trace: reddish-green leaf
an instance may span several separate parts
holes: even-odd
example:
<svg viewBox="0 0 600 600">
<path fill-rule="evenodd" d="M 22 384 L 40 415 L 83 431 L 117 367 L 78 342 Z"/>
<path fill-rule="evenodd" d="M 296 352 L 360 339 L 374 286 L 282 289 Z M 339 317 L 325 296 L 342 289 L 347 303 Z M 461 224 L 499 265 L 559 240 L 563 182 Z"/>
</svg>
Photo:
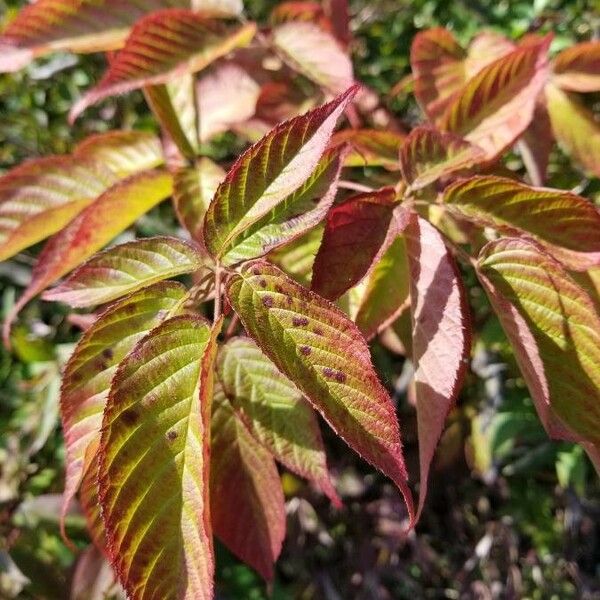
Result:
<svg viewBox="0 0 600 600">
<path fill-rule="evenodd" d="M 99 463 L 98 451 L 100 439 L 100 427 L 102 419 L 102 411 L 97 416 L 98 420 L 98 424 L 93 441 L 87 447 L 85 451 L 84 464 L 85 468 L 81 482 L 79 497 L 79 503 L 86 520 L 87 530 L 94 544 L 103 554 L 107 554 L 106 540 L 103 521 L 102 520 L 98 495 L 98 467 Z M 61 520 L 61 525 L 64 529 L 64 513 Z M 68 506 L 63 505 L 63 511 L 67 510 Z M 63 535 L 66 539 L 65 533 L 63 528 Z"/>
<path fill-rule="evenodd" d="M 221 258 L 235 238 L 266 215 L 303 185 L 316 168 L 327 145 L 337 120 L 358 89 L 355 85 L 331 102 L 276 127 L 260 141 L 241 155 L 230 170 L 225 180 L 219 187 L 207 212 L 204 227 L 204 238 L 207 248 L 215 258 Z"/>
<path fill-rule="evenodd" d="M 430 127 L 418 127 L 411 132 L 404 142 L 400 151 L 400 165 L 403 178 L 413 190 L 418 190 L 432 183 L 441 178 L 470 167 L 484 159 L 484 152 L 479 148 L 450 133 L 442 132 Z"/>
<path fill-rule="evenodd" d="M 507 234 L 519 234 L 534 238 L 557 258 L 577 270 L 585 270 L 591 266 L 600 264 L 600 212 L 588 201 L 569 192 L 531 187 L 506 178 L 487 176 L 480 176 L 460 181 L 446 188 L 443 198 L 453 213 L 483 226 L 489 226 Z"/>
<path fill-rule="evenodd" d="M 199 123 L 196 106 L 195 83 L 193 75 L 185 73 L 174 80 L 164 84 L 143 87 L 146 100 L 161 126 L 166 131 L 182 154 L 188 158 L 195 158 L 199 148 Z"/>
<path fill-rule="evenodd" d="M 427 115 L 432 119 L 439 117 L 465 83 L 465 75 L 464 60 L 466 56 L 466 52 L 458 43 L 451 32 L 442 28 L 434 28 L 419 33 L 414 37 L 411 48 L 410 59 L 414 80 L 415 95 L 419 103 Z"/>
<path fill-rule="evenodd" d="M 405 240 L 403 236 L 397 236 L 372 269 L 365 281 L 364 290 L 359 290 L 360 299 L 354 319 L 355 323 L 368 340 L 382 330 L 393 321 L 406 308 L 409 301 L 409 279 Z"/>
<path fill-rule="evenodd" d="M 335 133 L 332 137 L 330 147 L 336 147 L 343 144 L 348 144 L 351 149 L 344 161 L 344 166 L 349 167 L 383 166 L 389 169 L 398 169 L 398 154 L 406 136 L 396 132 L 371 129 L 347 129 Z"/>
<path fill-rule="evenodd" d="M 563 89 L 578 92 L 592 92 L 600 90 L 600 41 L 595 41 L 577 44 L 564 50 L 554 59 L 553 68 L 552 82 Z"/>
<path fill-rule="evenodd" d="M 211 200 L 220 184 L 225 177 L 225 172 L 218 164 L 206 157 L 200 157 L 194 165 L 181 168 L 175 172 L 173 184 L 173 197 L 176 210 L 180 222 L 190 233 L 195 240 L 202 240 L 202 229 L 205 215 Z"/>
<path fill-rule="evenodd" d="M 218 361 L 218 373 L 224 391 L 234 408 L 239 411 L 243 421 L 257 440 L 266 447 L 275 458 L 290 470 L 316 483 L 321 489 L 337 505 L 341 504 L 329 477 L 324 449 L 315 413 L 294 384 L 279 372 L 276 367 L 250 338 L 234 338 L 222 347 Z"/>
<path fill-rule="evenodd" d="M 281 372 L 291 379 L 339 435 L 364 458 L 391 478 L 403 492 L 413 522 L 412 499 L 408 488 L 396 414 L 389 395 L 379 381 L 371 363 L 368 346 L 356 326 L 336 307 L 324 299 L 289 279 L 277 268 L 265 262 L 254 262 L 246 265 L 230 279 L 227 289 L 228 298 L 246 329 Z"/>
<path fill-rule="evenodd" d="M 313 172 L 302 185 L 265 215 L 242 232 L 231 243 L 223 255 L 222 262 L 229 265 L 262 256 L 274 249 L 291 241 L 315 226 L 324 219 L 334 200 L 337 190 L 337 184 L 343 161 L 344 151 L 340 148 L 335 148 L 325 152 Z"/>
<path fill-rule="evenodd" d="M 317 254 L 313 270 L 312 289 L 320 295 L 331 300 L 335 300 L 364 277 L 385 249 L 386 238 L 390 241 L 396 232 L 394 227 L 395 191 L 391 188 L 383 188 L 377 191 L 359 194 L 334 207 L 328 214 L 322 243 Z"/>
<path fill-rule="evenodd" d="M 488 160 L 494 159 L 510 146 L 525 130 L 531 121 L 535 106 L 537 96 L 542 89 L 547 79 L 548 63 L 547 53 L 551 38 L 547 37 L 518 47 L 512 52 L 489 64 L 470 80 L 456 97 L 448 106 L 440 120 L 440 128 L 456 133 L 471 143 L 482 148 Z"/>
<path fill-rule="evenodd" d="M 53 237 L 44 247 L 33 270 L 31 282 L 7 318 L 4 324 L 4 339 L 7 344 L 12 321 L 23 306 L 52 283 L 91 256 L 100 249 L 152 207 L 170 195 L 172 188 L 172 178 L 166 171 L 154 170 L 133 175 L 110 188 L 93 203 L 86 208 L 65 228 Z"/>
<path fill-rule="evenodd" d="M 298 21 L 291 21 L 274 27 L 271 34 L 272 42 L 282 57 L 291 67 L 311 80 L 332 94 L 339 94 L 352 85 L 354 80 L 352 66 L 349 56 L 333 36 L 314 23 Z"/>
<path fill-rule="evenodd" d="M 406 243 L 410 275 L 410 286 L 412 325 L 412 360 L 415 367 L 415 388 L 419 444 L 420 486 L 419 501 L 416 518 L 420 515 L 427 493 L 429 469 L 448 414 L 454 404 L 464 380 L 470 345 L 469 321 L 465 296 L 458 271 L 441 235 L 428 221 L 414 215 L 405 232 Z"/>
<path fill-rule="evenodd" d="M 510 341 L 541 420 L 551 436 L 588 442 L 599 446 L 600 440 L 600 319 L 591 300 L 583 288 L 578 286 L 559 263 L 525 240 L 508 238 L 489 243 L 483 250 L 478 262 L 478 275 Z"/>
<path fill-rule="evenodd" d="M 87 107 L 109 96 L 124 93 L 143 86 L 161 84 L 175 77 L 201 70 L 215 60 L 239 46 L 249 43 L 257 29 L 253 22 L 236 28 L 228 28 L 218 21 L 210 18 L 203 14 L 186 10 L 170 9 L 153 13 L 137 22 L 122 49 L 111 63 L 107 72 L 99 84 L 74 105 L 70 114 L 72 121 Z"/>
<path fill-rule="evenodd" d="M 550 154 L 554 145 L 554 138 L 550 120 L 546 106 L 545 95 L 540 95 L 537 100 L 532 121 L 517 144 L 518 149 L 532 184 L 536 186 L 541 186 L 545 184 Z"/>
<path fill-rule="evenodd" d="M 267 450 L 254 439 L 224 394 L 220 385 L 216 384 L 213 400 L 210 490 L 211 498 L 211 519 L 215 534 L 236 555 L 259 572 L 266 581 L 273 579 L 273 564 L 279 556 L 286 529 L 284 500 L 281 483 L 275 462 Z"/>
<path fill-rule="evenodd" d="M 226 131 L 235 126 L 248 120 L 254 115 L 261 90 L 260 86 L 243 67 L 233 62 L 227 62 L 217 66 L 198 81 L 197 88 L 198 107 L 200 116 L 200 137 L 201 141 L 207 141 L 217 134 Z"/>
<path fill-rule="evenodd" d="M 291 21 L 305 21 L 319 24 L 323 29 L 327 29 L 327 21 L 323 7 L 320 3 L 302 0 L 300 1 L 291 1 L 283 2 L 274 7 L 270 15 L 271 22 L 275 25 Z"/>
<path fill-rule="evenodd" d="M 564 91 L 550 83 L 545 89 L 547 101 L 547 107 L 554 134 L 558 142 L 568 154 L 588 172 L 596 176 L 600 176 L 600 127 L 593 113 L 578 100 L 575 95 Z"/>
<path fill-rule="evenodd" d="M 78 488 L 83 474 L 88 471 L 90 465 L 86 460 L 86 450 L 99 440 L 102 417 L 112 378 L 120 361 L 125 357 L 141 337 L 161 322 L 170 311 L 176 310 L 185 295 L 185 287 L 173 282 L 161 282 L 137 292 L 117 302 L 103 312 L 85 332 L 65 367 L 61 395 L 61 414 L 67 454 L 66 465 L 66 482 L 63 500 L 63 519 L 71 500 Z"/>
<path fill-rule="evenodd" d="M 94 256 L 78 268 L 62 283 L 44 294 L 44 299 L 64 302 L 75 307 L 81 307 L 105 303 L 162 280 L 198 270 L 204 263 L 203 256 L 197 247 L 180 239 L 167 237 L 156 237 L 137 240 L 113 247 Z"/>
<path fill-rule="evenodd" d="M 207 323 L 198 316 L 186 315 L 169 319 L 151 331 L 123 361 L 114 377 L 103 420 L 99 472 L 100 500 L 111 560 L 129 596 L 140 600 L 160 597 L 196 600 L 212 598 L 214 565 L 209 500 L 210 419 L 213 389 L 212 378 L 217 328 L 212 331 Z"/>
</svg>

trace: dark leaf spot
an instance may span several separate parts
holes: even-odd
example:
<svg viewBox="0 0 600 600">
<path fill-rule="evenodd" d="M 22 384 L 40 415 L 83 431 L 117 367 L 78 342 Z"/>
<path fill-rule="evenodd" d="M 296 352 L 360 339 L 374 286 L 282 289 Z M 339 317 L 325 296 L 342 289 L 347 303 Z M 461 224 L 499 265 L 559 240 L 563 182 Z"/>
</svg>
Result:
<svg viewBox="0 0 600 600">
<path fill-rule="evenodd" d="M 135 410 L 131 409 L 127 409 L 122 413 L 121 417 L 125 423 L 129 425 L 133 425 L 137 423 L 139 416 Z"/>
<path fill-rule="evenodd" d="M 303 345 L 305 346 L 301 346 L 300 349 L 301 354 L 308 356 L 311 352 L 311 348 L 307 346 Z"/>
<path fill-rule="evenodd" d="M 273 306 L 273 298 L 270 296 L 265 296 L 262 298 L 262 302 L 265 307 L 269 308 Z"/>
<path fill-rule="evenodd" d="M 322 336 L 324 332 L 323 332 L 322 328 L 319 327 L 315 327 L 314 332 L 317 335 Z"/>
<path fill-rule="evenodd" d="M 252 274 L 254 275 L 258 275 L 260 274 L 260 270 L 256 267 L 253 267 L 252 270 Z"/>
<path fill-rule="evenodd" d="M 103 350 L 102 354 L 105 358 L 110 359 L 112 359 L 114 355 L 114 354 L 112 350 L 113 349 L 107 348 Z"/>
<path fill-rule="evenodd" d="M 339 371 L 335 374 L 335 378 L 337 382 L 343 383 L 345 382 L 347 378 L 346 374 L 340 371 Z"/>
<path fill-rule="evenodd" d="M 262 288 L 266 288 L 267 287 L 267 283 L 265 279 L 261 279 L 259 282 L 259 284 Z"/>
<path fill-rule="evenodd" d="M 171 430 L 167 432 L 167 437 L 169 440 L 170 441 L 174 441 L 177 437 L 178 435 L 176 431 Z"/>
<path fill-rule="evenodd" d="M 292 320 L 292 324 L 295 326 L 306 326 L 309 322 L 308 318 L 304 317 L 293 316 Z"/>
<path fill-rule="evenodd" d="M 336 375 L 335 374 L 334 370 L 328 367 L 325 367 L 323 371 L 324 375 L 329 378 L 332 378 Z"/>
</svg>

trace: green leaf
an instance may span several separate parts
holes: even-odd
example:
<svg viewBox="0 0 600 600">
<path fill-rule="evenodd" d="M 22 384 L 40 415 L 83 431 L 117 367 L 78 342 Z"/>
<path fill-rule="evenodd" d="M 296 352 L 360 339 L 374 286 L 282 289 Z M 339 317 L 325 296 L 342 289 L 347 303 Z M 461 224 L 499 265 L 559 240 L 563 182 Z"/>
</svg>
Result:
<svg viewBox="0 0 600 600">
<path fill-rule="evenodd" d="M 600 127 L 592 111 L 582 104 L 575 94 L 571 94 L 562 90 L 555 85 L 549 84 L 545 89 L 548 111 L 554 135 L 564 151 L 587 172 L 600 177 Z"/>
<path fill-rule="evenodd" d="M 122 49 L 110 64 L 108 70 L 100 82 L 72 107 L 69 117 L 72 122 L 88 107 L 109 96 L 125 93 L 144 86 L 163 84 L 177 77 L 203 69 L 218 58 L 241 46 L 246 45 L 252 40 L 257 26 L 252 23 L 233 28 L 227 27 L 209 15 L 181 9 L 167 9 L 154 12 L 137 21 Z"/>
<path fill-rule="evenodd" d="M 272 456 L 293 472 L 312 481 L 339 507 L 340 501 L 330 481 L 323 444 L 316 415 L 294 384 L 279 372 L 276 367 L 250 338 L 232 338 L 221 349 L 217 363 L 219 377 L 225 393 L 255 438 L 269 450 Z"/>
<path fill-rule="evenodd" d="M 174 174 L 174 182 L 173 197 L 177 215 L 181 223 L 190 233 L 193 238 L 199 242 L 202 238 L 202 229 L 205 215 L 211 200 L 220 184 L 225 177 L 225 172 L 218 164 L 206 157 L 200 157 L 194 165 L 180 168 Z"/>
<path fill-rule="evenodd" d="M 400 151 L 400 166 L 403 178 L 409 185 L 412 190 L 418 190 L 444 177 L 462 170 L 467 169 L 484 160 L 484 154 L 481 149 L 448 132 L 441 132 L 431 127 L 416 127 L 405 140 Z"/>
<path fill-rule="evenodd" d="M 279 125 L 239 157 L 219 187 L 207 212 L 204 227 L 204 239 L 209 251 L 216 259 L 220 259 L 238 236 L 261 219 L 302 186 L 317 167 L 338 119 L 359 88 L 354 86 L 331 102 Z"/>
<path fill-rule="evenodd" d="M 235 554 L 242 560 L 253 567 L 267 581 L 273 580 L 273 564 L 279 556 L 286 529 L 285 504 L 280 478 L 273 458 L 265 448 L 254 439 L 226 397 L 220 385 L 215 384 L 211 429 L 212 435 L 210 488 L 211 500 L 211 518 L 215 535 Z"/>
<path fill-rule="evenodd" d="M 342 148 L 326 151 L 313 172 L 301 186 L 277 205 L 268 213 L 245 230 L 231 242 L 222 259 L 223 264 L 230 265 L 262 256 L 274 249 L 295 239 L 318 224 L 326 215 L 334 200 L 337 190 L 337 184 L 341 169 L 344 153 Z"/>
<path fill-rule="evenodd" d="M 344 167 L 351 167 L 383 166 L 391 170 L 399 169 L 398 161 L 399 151 L 405 139 L 404 135 L 396 132 L 371 129 L 346 129 L 337 132 L 332 136 L 330 147 L 335 147 L 348 144 L 351 150 L 344 159 Z"/>
<path fill-rule="evenodd" d="M 7 344 L 12 322 L 23 306 L 52 283 L 91 256 L 151 208 L 170 195 L 172 188 L 172 178 L 166 171 L 155 170 L 133 175 L 110 188 L 83 211 L 45 245 L 33 270 L 31 281 L 21 297 L 7 317 L 4 324 L 4 339 Z"/>
<path fill-rule="evenodd" d="M 159 597 L 195 600 L 212 598 L 214 566 L 209 500 L 210 419 L 213 390 L 212 377 L 218 325 L 214 330 L 199 316 L 185 315 L 169 319 L 151 331 L 122 362 L 113 380 L 103 419 L 99 471 L 100 501 L 111 560 L 129 596 L 141 600 Z"/>
<path fill-rule="evenodd" d="M 171 237 L 154 237 L 137 240 L 116 246 L 97 254 L 75 270 L 67 279 L 58 286 L 46 292 L 43 296 L 44 300 L 60 301 L 75 307 L 81 307 L 105 303 L 162 280 L 199 270 L 205 262 L 199 248 L 188 242 Z"/>
<path fill-rule="evenodd" d="M 335 306 L 289 279 L 279 269 L 268 263 L 258 261 L 246 265 L 230 279 L 227 289 L 228 299 L 248 332 L 282 373 L 292 380 L 338 434 L 358 453 L 392 479 L 403 493 L 412 519 L 412 500 L 407 484 L 397 420 L 391 398 L 379 381 L 371 363 L 368 346 L 355 325 Z"/>
<path fill-rule="evenodd" d="M 136 292 L 107 308 L 84 333 L 65 367 L 61 392 L 61 415 L 66 447 L 66 480 L 62 510 L 63 520 L 70 503 L 78 488 L 83 475 L 89 468 L 89 463 L 86 459 L 86 451 L 99 440 L 102 417 L 112 378 L 120 362 L 141 338 L 173 311 L 177 310 L 186 295 L 185 287 L 173 282 L 161 282 Z"/>
<path fill-rule="evenodd" d="M 600 264 L 600 213 L 589 201 L 572 193 L 544 188 L 534 188 L 506 178 L 487 176 L 478 176 L 456 182 L 444 190 L 444 200 L 453 214 L 482 226 L 492 227 L 503 233 L 524 235 L 534 239 L 544 246 L 547 251 L 574 270 L 585 270 L 592 266 Z"/>
<path fill-rule="evenodd" d="M 548 69 L 547 53 L 551 38 L 546 37 L 520 46 L 510 53 L 489 64 L 470 80 L 446 109 L 439 122 L 440 128 L 457 134 L 472 144 L 480 147 L 489 161 L 493 160 L 505 151 L 525 131 L 532 119 L 538 94 L 542 91 L 547 79 Z"/>
<path fill-rule="evenodd" d="M 488 244 L 482 251 L 478 263 L 478 275 L 513 347 L 516 358 L 542 421 L 550 436 L 590 443 L 598 447 L 600 440 L 600 320 L 592 301 L 583 288 L 579 287 L 558 262 L 538 249 L 533 243 L 518 239 L 506 238 Z"/>
</svg>

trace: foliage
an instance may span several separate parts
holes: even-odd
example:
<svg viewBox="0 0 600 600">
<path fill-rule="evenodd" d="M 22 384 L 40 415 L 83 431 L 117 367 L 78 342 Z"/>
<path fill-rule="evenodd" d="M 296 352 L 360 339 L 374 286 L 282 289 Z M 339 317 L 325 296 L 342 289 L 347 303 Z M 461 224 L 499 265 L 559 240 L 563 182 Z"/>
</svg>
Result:
<svg viewBox="0 0 600 600">
<path fill-rule="evenodd" d="M 0 257 L 5 260 L 46 239 L 22 296 L 5 312 L 4 341 L 27 362 L 44 365 L 36 391 L 62 418 L 66 451 L 66 487 L 59 510 L 67 557 L 76 495 L 92 544 L 81 554 L 72 583 L 74 597 L 87 588 L 138 598 L 213 598 L 216 567 L 213 536 L 270 582 L 286 530 L 283 486 L 275 461 L 314 484 L 338 507 L 342 504 L 329 472 L 317 414 L 336 435 L 397 486 L 406 506 L 395 505 L 403 535 L 417 525 L 425 505 L 429 475 L 439 443 L 441 460 L 453 434 L 452 412 L 463 387 L 475 385 L 466 367 L 475 358 L 487 334 L 482 322 L 500 323 L 544 430 L 550 437 L 568 442 L 556 456 L 557 474 L 563 485 L 583 488 L 586 454 L 600 470 L 600 213 L 593 203 L 572 191 L 545 188 L 555 141 L 589 177 L 600 177 L 600 132 L 587 96 L 600 91 L 599 42 L 588 42 L 555 49 L 552 34 L 480 32 L 466 43 L 438 26 L 416 33 L 410 47 L 411 74 L 394 91 L 411 86 L 425 122 L 408 129 L 373 90 L 356 83 L 349 52 L 349 27 L 345 3 L 280 3 L 271 13 L 268 25 L 247 20 L 238 1 L 201 0 L 191 5 L 103 1 L 102 6 L 82 2 L 74 13 L 58 0 L 40 0 L 15 15 L 0 38 L 0 68 L 13 71 L 55 51 L 107 52 L 105 75 L 72 106 L 70 120 L 109 96 L 141 89 L 158 125 L 152 130 L 111 131 L 90 136 L 65 154 L 26 161 L 0 177 Z M 69 356 L 30 342 L 15 321 L 24 307 L 40 293 L 75 308 L 99 307 L 95 313 L 69 315 L 85 330 Z M 530 407 L 520 405 L 485 424 L 485 411 L 472 416 L 472 463 L 484 475 L 497 455 L 510 456 L 524 433 L 541 434 Z M 400 434 L 407 427 L 378 373 L 380 344 L 405 357 L 412 369 L 409 396 L 415 408 L 418 458 L 406 462 Z M 101 250 L 151 210 L 177 216 L 181 235 L 145 236 Z M 43 422 L 28 452 L 39 452 L 50 432 Z M 219 151 L 219 142 L 234 135 L 235 157 Z M 484 290 L 488 298 L 469 302 L 468 290 Z M 48 577 L 47 588 L 58 589 L 66 582 Z M 509 152 L 515 152 L 523 163 L 512 170 Z M 415 471 L 419 473 L 418 504 L 413 502 Z M 170 198 L 173 210 L 157 206 Z"/>
</svg>

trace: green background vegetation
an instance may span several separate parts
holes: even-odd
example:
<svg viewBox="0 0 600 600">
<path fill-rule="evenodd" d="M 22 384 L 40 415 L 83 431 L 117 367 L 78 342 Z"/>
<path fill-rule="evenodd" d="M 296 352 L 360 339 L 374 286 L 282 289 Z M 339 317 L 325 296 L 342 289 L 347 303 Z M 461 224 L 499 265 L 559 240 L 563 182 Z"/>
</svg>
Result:
<svg viewBox="0 0 600 600">
<path fill-rule="evenodd" d="M 404 510 L 396 490 L 325 431 L 333 469 L 346 505 L 338 512 L 295 477 L 283 475 L 289 499 L 288 535 L 272 592 L 274 598 L 376 599 L 431 598 L 600 598 L 600 485 L 579 447 L 549 441 L 541 428 L 506 341 L 471 274 L 465 272 L 479 335 L 474 346 L 473 369 L 438 452 L 425 513 L 416 534 L 404 539 L 402 533 Z M 59 367 L 78 335 L 62 307 L 33 301 L 24 312 L 16 334 L 14 355 L 0 349 L 0 598 L 13 597 L 22 585 L 9 561 L 13 560 L 28 581 L 17 598 L 66 598 L 75 557 L 58 535 L 55 501 L 63 486 L 64 452 L 58 418 Z M 581 0 L 487 0 L 478 2 L 463 0 L 356 0 L 351 3 L 356 44 L 353 52 L 357 76 L 384 96 L 386 102 L 408 126 L 419 119 L 418 109 L 407 92 L 390 98 L 390 89 L 409 72 L 408 57 L 411 40 L 419 30 L 436 25 L 449 26 L 463 42 L 487 26 L 516 38 L 530 31 L 554 31 L 553 50 L 600 35 L 600 4 Z M 155 128 L 139 92 L 93 107 L 72 127 L 66 122 L 70 105 L 103 73 L 102 57 L 61 54 L 44 59 L 16 74 L 0 75 L 0 173 L 27 158 L 66 151 L 90 133 L 121 127 Z M 375 343 L 373 354 L 382 379 L 395 389 L 409 466 L 417 463 L 414 413 L 406 401 L 402 360 Z M 222 598 L 265 598 L 266 590 L 254 573 L 218 547 L 218 588 Z M 36 248 L 0 265 L 0 311 L 5 312 L 26 283 Z M 598 202 L 600 191 L 598 181 L 584 180 L 557 149 L 551 160 L 551 186 L 572 188 Z M 174 232 L 176 226 L 168 207 L 159 207 L 136 225 L 138 235 Z M 68 529 L 80 548 L 87 543 L 82 517 L 73 514 Z M 264 18 L 273 2 L 246 0 L 247 10 L 253 17 Z M 15 0 L 0 0 L 0 20 L 6 20 L 23 3 Z M 221 156 L 234 155 L 237 150 L 226 135 L 212 149 Z M 510 156 L 507 165 L 519 170 L 518 157 Z"/>
</svg>

